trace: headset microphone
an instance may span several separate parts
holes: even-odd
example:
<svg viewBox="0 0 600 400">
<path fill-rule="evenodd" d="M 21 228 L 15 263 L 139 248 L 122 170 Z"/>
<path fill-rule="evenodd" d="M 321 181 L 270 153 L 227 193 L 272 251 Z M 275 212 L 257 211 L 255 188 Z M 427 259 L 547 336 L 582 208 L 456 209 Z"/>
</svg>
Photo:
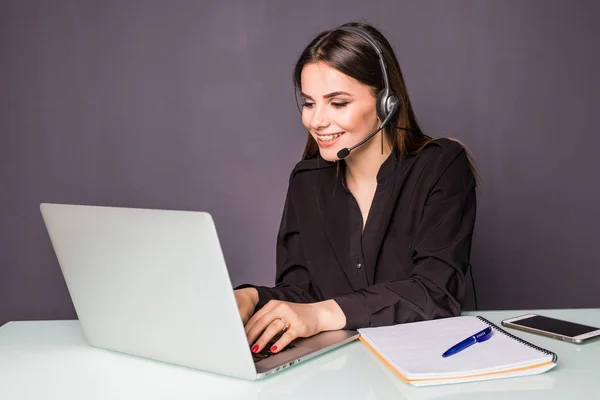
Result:
<svg viewBox="0 0 600 400">
<path fill-rule="evenodd" d="M 372 38 L 368 32 L 360 28 L 349 26 L 341 26 L 336 29 L 343 30 L 348 32 L 352 32 L 361 36 L 374 48 L 378 56 L 384 81 L 384 88 L 378 94 L 376 98 L 376 111 L 379 118 L 382 122 L 378 129 L 359 143 L 349 148 L 342 148 L 337 154 L 338 158 L 342 159 L 348 156 L 350 152 L 365 143 L 369 140 L 385 127 L 398 112 L 400 106 L 398 97 L 393 91 L 390 86 L 387 70 L 382 52 L 376 42 Z"/>
</svg>

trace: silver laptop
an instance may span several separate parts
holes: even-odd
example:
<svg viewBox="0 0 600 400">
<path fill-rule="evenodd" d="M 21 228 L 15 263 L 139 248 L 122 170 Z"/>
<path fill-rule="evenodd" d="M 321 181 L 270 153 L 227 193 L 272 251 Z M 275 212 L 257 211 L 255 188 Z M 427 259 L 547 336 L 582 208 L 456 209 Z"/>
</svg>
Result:
<svg viewBox="0 0 600 400">
<path fill-rule="evenodd" d="M 255 355 L 251 352 L 237 307 L 230 280 L 213 220 L 207 212 L 159 210 L 43 203 L 40 209 L 86 340 L 91 346 L 183 366 L 249 380 L 261 378 L 349 342 L 358 337 L 357 332 L 341 330 L 321 333 L 310 338 L 294 341 L 288 349 L 277 354 L 263 353 Z"/>
</svg>

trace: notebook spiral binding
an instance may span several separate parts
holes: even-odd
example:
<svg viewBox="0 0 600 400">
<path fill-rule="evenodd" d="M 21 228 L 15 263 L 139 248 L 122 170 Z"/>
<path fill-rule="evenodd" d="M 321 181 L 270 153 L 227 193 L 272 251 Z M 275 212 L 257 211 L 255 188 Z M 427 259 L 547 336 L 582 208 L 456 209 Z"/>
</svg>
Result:
<svg viewBox="0 0 600 400">
<path fill-rule="evenodd" d="M 510 333 L 483 317 L 477 315 L 477 318 L 490 326 L 494 329 L 511 338 L 519 342 L 535 349 L 545 354 L 554 356 L 552 362 L 556 363 L 557 359 L 557 354 L 553 352 L 535 345 Z"/>
</svg>

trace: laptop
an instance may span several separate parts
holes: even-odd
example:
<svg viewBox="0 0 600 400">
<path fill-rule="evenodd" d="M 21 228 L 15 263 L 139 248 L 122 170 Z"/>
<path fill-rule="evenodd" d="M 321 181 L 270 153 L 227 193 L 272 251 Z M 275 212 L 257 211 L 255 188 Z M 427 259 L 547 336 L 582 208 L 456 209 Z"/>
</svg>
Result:
<svg viewBox="0 0 600 400">
<path fill-rule="evenodd" d="M 94 347 L 247 380 L 259 379 L 338 347 L 358 338 L 358 332 L 345 330 L 323 332 L 312 337 L 295 340 L 286 350 L 276 354 L 265 351 L 254 355 L 250 350 L 213 219 L 207 212 L 41 203 L 40 207 L 42 216 L 77 314 L 85 340 Z"/>
</svg>

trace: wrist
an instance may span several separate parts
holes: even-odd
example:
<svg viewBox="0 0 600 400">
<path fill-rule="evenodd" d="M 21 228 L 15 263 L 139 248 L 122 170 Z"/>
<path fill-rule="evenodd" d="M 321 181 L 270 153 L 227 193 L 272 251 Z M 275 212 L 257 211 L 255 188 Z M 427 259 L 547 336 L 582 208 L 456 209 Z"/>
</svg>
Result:
<svg viewBox="0 0 600 400">
<path fill-rule="evenodd" d="M 313 304 L 317 307 L 317 323 L 319 332 L 344 329 L 346 322 L 346 316 L 335 300 L 331 299 Z"/>
<path fill-rule="evenodd" d="M 242 289 L 246 294 L 251 302 L 254 310 L 256 307 L 259 301 L 259 297 L 257 289 L 252 287 L 250 287 Z"/>
</svg>

